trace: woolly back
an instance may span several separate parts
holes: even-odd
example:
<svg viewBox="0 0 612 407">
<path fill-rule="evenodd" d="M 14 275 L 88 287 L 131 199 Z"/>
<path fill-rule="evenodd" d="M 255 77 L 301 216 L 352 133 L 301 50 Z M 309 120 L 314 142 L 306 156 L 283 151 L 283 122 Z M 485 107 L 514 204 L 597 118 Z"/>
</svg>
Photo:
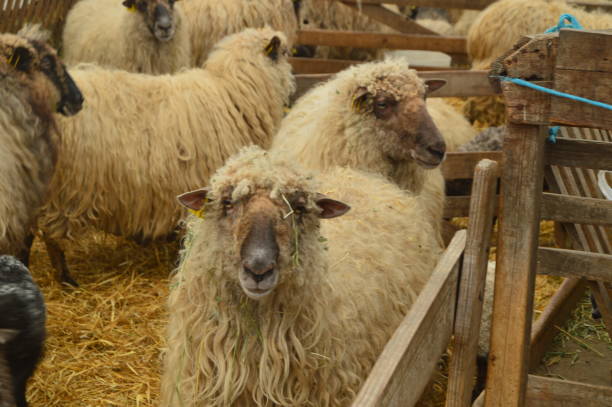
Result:
<svg viewBox="0 0 612 407">
<path fill-rule="evenodd" d="M 502 0 L 494 3 L 481 12 L 470 29 L 467 36 L 467 49 L 472 62 L 473 69 L 489 69 L 491 63 L 506 52 L 512 49 L 513 45 L 524 35 L 542 33 L 547 29 L 557 24 L 561 15 L 567 13 L 574 15 L 585 29 L 608 29 L 612 27 L 612 14 L 601 12 L 587 12 L 580 8 L 571 6 L 563 1 L 529 0 Z"/>
<path fill-rule="evenodd" d="M 46 209 L 42 224 L 52 236 L 65 237 L 80 228 L 92 226 L 121 235 L 155 238 L 171 233 L 185 212 L 176 204 L 174 197 L 180 193 L 208 184 L 210 175 L 243 146 L 256 144 L 267 148 L 280 124 L 284 105 L 295 86 L 282 39 L 278 42 L 278 53 L 275 60 L 266 54 L 266 48 L 275 36 L 282 38 L 282 34 L 267 29 L 245 31 L 227 38 L 222 42 L 204 67 L 183 71 L 174 75 L 152 76 L 105 69 L 89 65 L 78 66 L 72 72 L 87 101 L 87 105 L 79 115 L 71 120 L 61 120 L 62 148 L 66 153 L 60 160 L 58 176 L 54 178 L 53 195 Z M 78 162 L 69 157 L 81 157 Z"/>
<path fill-rule="evenodd" d="M 262 28 L 266 25 L 284 33 L 287 38 L 289 47 L 296 40 L 298 24 L 294 9 L 292 0 L 277 0 L 255 1 L 230 0 L 226 1 L 210 0 L 183 0 L 181 5 L 184 9 L 186 18 L 191 28 L 191 43 L 194 65 L 201 66 L 207 58 L 214 45 L 224 37 L 241 31 L 247 28 Z"/>
</svg>

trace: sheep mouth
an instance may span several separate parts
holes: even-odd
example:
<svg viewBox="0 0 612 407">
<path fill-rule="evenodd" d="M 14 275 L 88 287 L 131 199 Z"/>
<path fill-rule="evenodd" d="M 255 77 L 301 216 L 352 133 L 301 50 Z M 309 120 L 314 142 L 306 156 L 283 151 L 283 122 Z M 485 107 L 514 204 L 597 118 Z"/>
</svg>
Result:
<svg viewBox="0 0 612 407">
<path fill-rule="evenodd" d="M 174 30 L 169 30 L 167 31 L 159 29 L 155 29 L 155 30 L 154 34 L 157 40 L 161 42 L 167 42 L 169 41 L 173 38 L 174 34 Z"/>
<path fill-rule="evenodd" d="M 64 116 L 68 117 L 76 115 L 82 108 L 82 105 L 76 105 L 74 106 L 70 104 L 63 104 L 58 107 L 57 112 L 63 115 Z"/>
<path fill-rule="evenodd" d="M 256 279 L 250 274 L 242 270 L 239 275 L 239 279 L 240 285 L 246 295 L 253 300 L 259 300 L 267 296 L 274 291 L 278 283 L 278 278 L 279 274 L 277 269 L 269 271 L 263 279 L 258 278 Z"/>
<path fill-rule="evenodd" d="M 415 160 L 419 166 L 420 166 L 427 169 L 432 169 L 437 167 L 440 165 L 441 161 L 426 161 L 415 157 Z"/>
</svg>

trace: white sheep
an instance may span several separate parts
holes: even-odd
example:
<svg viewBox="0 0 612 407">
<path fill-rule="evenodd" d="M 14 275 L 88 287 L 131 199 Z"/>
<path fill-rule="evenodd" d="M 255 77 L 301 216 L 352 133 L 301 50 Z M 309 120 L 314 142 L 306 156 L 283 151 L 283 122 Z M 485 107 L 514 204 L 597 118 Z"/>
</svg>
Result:
<svg viewBox="0 0 612 407">
<path fill-rule="evenodd" d="M 67 64 L 72 65 L 81 62 L 93 63 L 139 73 L 160 74 L 172 73 L 191 65 L 190 31 L 179 5 L 173 0 L 125 0 L 122 5 L 120 0 L 80 0 L 68 13 L 63 33 L 63 56 Z"/>
<path fill-rule="evenodd" d="M 169 302 L 168 350 L 165 357 L 160 406 L 270 406 L 341 407 L 350 404 L 389 338 L 417 297 L 430 275 L 442 250 L 434 235 L 434 227 L 423 214 L 425 204 L 420 197 L 406 193 L 379 175 L 341 168 L 313 177 L 293 164 L 294 160 L 251 147 L 229 160 L 211 180 L 209 188 L 181 195 L 178 200 L 202 216 L 190 221 L 180 264 L 172 280 Z M 350 208 L 341 218 L 319 221 L 342 215 Z M 343 201 L 332 200 L 321 192 Z"/>
<path fill-rule="evenodd" d="M 24 263 L 28 263 L 29 249 L 33 239 L 32 228 L 35 224 L 38 209 L 44 202 L 57 157 L 58 138 L 53 114 L 56 110 L 68 116 L 78 113 L 83 101 L 82 96 L 53 49 L 44 43 L 47 34 L 38 30 L 38 26 L 26 26 L 17 34 L 0 34 L 0 123 L 0 221 L 0 253 L 17 255 Z"/>
<path fill-rule="evenodd" d="M 501 0 L 492 4 L 480 13 L 468 32 L 467 41 L 468 54 L 472 60 L 473 69 L 488 69 L 494 60 L 509 51 L 520 38 L 525 35 L 542 33 L 547 29 L 557 24 L 561 15 L 566 13 L 573 14 L 585 29 L 608 29 L 612 27 L 612 14 L 601 11 L 588 12 L 576 7 L 571 6 L 563 1 L 529 0 Z"/>
<path fill-rule="evenodd" d="M 145 240 L 158 238 L 172 233 L 184 213 L 175 204 L 174 197 L 177 193 L 207 183 L 209 176 L 231 155 L 242 147 L 253 143 L 268 148 L 282 118 L 284 105 L 296 86 L 287 58 L 288 52 L 283 33 L 264 28 L 247 30 L 225 38 L 215 48 L 202 69 L 196 68 L 172 75 L 152 76 L 85 65 L 71 71 L 87 100 L 86 108 L 73 120 L 59 120 L 62 152 L 51 187 L 52 194 L 44 209 L 39 225 L 43 229 L 55 267 L 62 272 L 67 282 L 68 271 L 58 250 L 56 239 L 77 238 L 84 227 L 94 227 L 110 233 Z"/>
<path fill-rule="evenodd" d="M 439 169 L 435 169 L 441 162 L 446 151 L 445 142 L 453 146 L 458 143 L 453 139 L 464 129 L 472 137 L 476 134 L 465 120 L 446 120 L 451 111 L 438 101 L 425 102 L 426 84 L 432 90 L 442 85 L 443 81 L 423 81 L 402 60 L 388 60 L 358 65 L 339 73 L 327 82 L 316 87 L 300 98 L 283 122 L 280 130 L 273 142 L 273 150 L 278 150 L 311 169 L 322 170 L 336 165 L 347 166 L 381 174 L 393 180 L 402 187 L 416 193 L 427 193 L 431 199 L 430 210 L 435 219 L 441 219 L 444 201 L 444 181 Z"/>
<path fill-rule="evenodd" d="M 181 5 L 184 11 L 186 20 L 190 27 L 190 40 L 193 57 L 193 65 L 202 66 L 214 44 L 225 36 L 239 32 L 246 28 L 260 28 L 267 25 L 276 30 L 283 32 L 287 38 L 289 46 L 293 44 L 297 35 L 298 23 L 292 0 L 193 0 L 183 0 Z"/>
</svg>

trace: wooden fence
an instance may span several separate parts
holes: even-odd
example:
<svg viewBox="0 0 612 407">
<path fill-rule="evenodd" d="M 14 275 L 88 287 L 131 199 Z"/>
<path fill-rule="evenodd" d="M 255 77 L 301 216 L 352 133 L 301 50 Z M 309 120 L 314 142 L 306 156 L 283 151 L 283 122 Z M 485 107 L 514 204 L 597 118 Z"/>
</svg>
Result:
<svg viewBox="0 0 612 407">
<path fill-rule="evenodd" d="M 0 0 L 0 32 L 16 32 L 26 23 L 40 23 L 44 27 L 52 32 L 52 36 L 54 45 L 58 46 L 65 18 L 68 11 L 77 0 Z"/>
</svg>

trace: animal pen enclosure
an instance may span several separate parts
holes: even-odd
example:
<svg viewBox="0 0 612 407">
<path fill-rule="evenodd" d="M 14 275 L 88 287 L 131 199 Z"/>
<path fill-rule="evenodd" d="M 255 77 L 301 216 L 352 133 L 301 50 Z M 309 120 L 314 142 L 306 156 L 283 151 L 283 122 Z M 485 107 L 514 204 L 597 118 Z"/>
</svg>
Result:
<svg viewBox="0 0 612 407">
<path fill-rule="evenodd" d="M 507 186 L 510 180 L 503 153 L 450 153 L 442 169 L 447 180 L 472 178 L 477 167 L 471 201 L 469 196 L 449 197 L 445 213 L 446 217 L 470 216 L 468 232 L 458 232 L 452 241 L 414 307 L 391 339 L 354 403 L 355 406 L 386 406 L 413 405 L 418 399 L 435 369 L 436 362 L 454 336 L 454 356 L 449 385 L 449 406 L 465 406 L 470 393 L 477 332 L 481 304 L 478 299 L 482 290 L 487 250 L 493 215 L 498 208 L 495 196 L 495 188 L 499 175 Z M 427 33 L 415 23 L 391 15 L 381 10 L 380 3 L 482 9 L 492 0 L 402 0 L 388 1 L 362 0 L 360 7 L 363 13 L 374 15 L 392 27 L 402 27 L 399 34 L 301 32 L 299 38 L 303 44 L 358 46 L 369 44 L 376 48 L 422 48 L 446 52 L 460 60 L 465 57 L 465 40 L 461 38 L 446 38 Z M 561 197 L 551 193 L 535 199 L 535 206 L 526 208 L 534 214 L 529 226 L 533 232 L 536 213 L 543 219 L 565 221 L 568 229 L 575 223 L 602 223 L 610 218 L 610 204 Z M 24 21 L 40 22 L 54 31 L 54 38 L 58 39 L 64 17 L 75 0 L 48 1 L 42 0 L 6 0 L 0 15 L 0 31 L 17 31 Z M 602 142 L 591 144 L 561 139 L 557 145 L 546 147 L 549 163 L 591 165 L 610 170 L 610 146 Z M 488 71 L 442 70 L 430 72 L 425 69 L 421 77 L 447 79 L 449 84 L 433 96 L 486 96 L 500 93 L 489 84 Z M 584 283 L 577 278 L 566 285 L 546 314 L 551 318 L 540 318 L 531 338 L 532 359 L 538 361 L 551 339 L 548 328 L 567 315 L 564 311 Z M 345 61 L 309 61 L 294 59 L 293 63 L 298 72 L 309 72 L 298 76 L 299 92 L 303 92 L 316 82 L 327 79 L 329 75 L 353 63 Z M 597 265 L 593 270 L 603 270 L 610 260 L 600 256 L 583 258 L 573 253 L 540 251 L 543 261 L 560 254 L 582 265 Z M 529 290 L 534 273 L 532 268 L 521 282 L 525 301 L 517 312 L 527 328 L 529 324 Z M 541 397 L 546 386 L 559 387 L 560 383 L 530 377 L 528 397 Z M 502 375 L 494 365 L 488 388 L 492 398 L 501 389 L 517 383 L 501 383 Z M 522 203 L 513 198 L 507 188 L 502 191 L 503 210 L 513 211 Z M 503 84 L 508 101 L 521 100 L 526 91 Z M 521 366 L 513 372 L 519 381 L 525 379 L 526 342 L 520 350 Z M 609 393 L 597 393 L 600 389 L 582 388 L 573 384 L 571 389 L 579 389 L 588 395 L 596 393 L 605 402 L 609 400 Z M 530 137 L 539 140 L 537 153 L 542 151 L 542 136 L 532 128 Z M 506 347 L 497 353 L 510 360 L 514 357 Z M 609 276 L 599 273 L 588 276 L 610 281 Z M 535 198 L 541 192 L 533 184 L 530 192 Z M 531 92 L 530 97 L 544 103 L 551 103 Z M 511 112 L 524 108 L 518 101 L 516 106 L 509 105 Z M 502 322 L 496 322 L 496 331 L 501 332 L 504 326 Z M 506 273 L 507 287 L 514 286 L 510 276 Z M 534 153 L 533 165 L 542 163 Z M 357 1 L 343 1 L 355 8 Z M 609 121 L 597 125 L 612 128 Z M 567 231 L 571 235 L 581 236 L 579 231 Z M 567 161 L 569 153 L 578 158 Z M 492 402 L 487 400 L 487 405 L 506 405 Z M 513 129 L 529 130 L 513 124 Z M 582 204 L 592 209 L 581 211 Z M 477 165 L 484 158 L 498 162 L 487 161 Z M 549 124 L 547 119 L 536 124 Z M 534 115 L 544 113 L 528 111 Z"/>
</svg>

